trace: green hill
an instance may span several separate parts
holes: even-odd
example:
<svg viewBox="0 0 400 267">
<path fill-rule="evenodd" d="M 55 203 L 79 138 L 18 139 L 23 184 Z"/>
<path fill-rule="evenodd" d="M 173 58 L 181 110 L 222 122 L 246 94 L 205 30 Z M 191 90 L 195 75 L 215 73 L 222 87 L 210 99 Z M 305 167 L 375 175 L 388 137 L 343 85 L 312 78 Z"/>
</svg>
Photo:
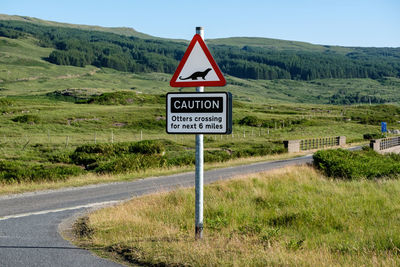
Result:
<svg viewBox="0 0 400 267">
<path fill-rule="evenodd" d="M 327 50 L 332 50 L 336 51 L 341 54 L 345 54 L 353 51 L 353 49 L 348 47 L 333 46 L 323 45 L 317 45 L 309 43 L 303 42 L 294 41 L 290 41 L 275 39 L 255 37 L 233 37 L 229 38 L 209 39 L 207 41 L 208 44 L 217 45 L 223 45 L 236 46 L 241 48 L 246 46 L 257 47 L 274 50 L 288 50 L 297 51 L 320 52 L 324 52 Z"/>
<path fill-rule="evenodd" d="M 145 93 L 158 93 L 170 91 L 168 82 L 186 48 L 186 44 L 160 38 L 156 40 L 146 35 L 141 39 L 132 28 L 124 32 L 119 28 L 107 28 L 92 26 L 64 24 L 25 17 L 0 15 L 0 46 L 0 94 L 4 96 L 34 94 L 45 94 L 72 89 L 94 91 L 98 93 L 116 90 L 133 90 Z M 343 104 L 372 103 L 400 103 L 400 81 L 399 77 L 400 63 L 399 48 L 355 48 L 315 45 L 308 43 L 261 38 L 234 37 L 230 38 L 207 40 L 209 47 L 228 80 L 227 90 L 231 91 L 238 100 L 254 102 L 270 102 L 274 101 L 300 103 Z"/>
<path fill-rule="evenodd" d="M 112 27 L 110 28 L 98 26 L 83 25 L 63 23 L 51 21 L 44 20 L 36 18 L 25 16 L 8 15 L 4 14 L 0 14 L 0 20 L 7 21 L 17 21 L 26 22 L 38 25 L 46 26 L 50 26 L 70 28 L 86 30 L 95 31 L 107 32 L 112 33 L 128 36 L 132 36 L 141 38 L 146 39 L 160 39 L 156 37 L 136 31 L 135 29 L 126 27 Z"/>
<path fill-rule="evenodd" d="M 348 48 L 344 47 L 315 45 L 299 42 L 275 40 L 264 38 L 228 38 L 208 41 L 213 54 L 223 72 L 239 78 L 269 80 L 281 79 L 302 80 L 310 80 L 332 78 L 364 78 L 379 79 L 387 77 L 400 77 L 400 48 Z M 69 65 L 81 67 L 88 65 L 93 65 L 97 67 L 107 67 L 122 71 L 137 73 L 154 72 L 173 73 L 186 48 L 186 44 L 166 39 L 156 39 L 136 34 L 133 30 L 93 27 L 89 26 L 60 24 L 52 22 L 45 22 L 35 19 L 17 17 L 12 20 L 0 20 L 0 36 L 17 39 L 23 37 L 32 37 L 38 39 L 40 46 L 56 49 L 45 59 L 49 62 L 60 65 Z"/>
</svg>

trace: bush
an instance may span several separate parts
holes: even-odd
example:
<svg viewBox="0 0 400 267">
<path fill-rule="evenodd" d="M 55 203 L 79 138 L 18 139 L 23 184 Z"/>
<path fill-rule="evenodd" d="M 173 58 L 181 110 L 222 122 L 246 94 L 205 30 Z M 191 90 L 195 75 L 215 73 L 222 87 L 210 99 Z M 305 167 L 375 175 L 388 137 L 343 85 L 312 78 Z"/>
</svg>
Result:
<svg viewBox="0 0 400 267">
<path fill-rule="evenodd" d="M 0 182 L 11 183 L 17 182 L 17 183 L 25 181 L 26 182 L 51 181 L 65 180 L 68 176 L 75 176 L 80 174 L 84 171 L 77 166 L 67 165 L 56 165 L 34 164 L 28 164 L 24 162 L 14 161 L 0 161 Z"/>
<path fill-rule="evenodd" d="M 240 125 L 244 125 L 257 127 L 261 125 L 262 124 L 260 119 L 259 119 L 255 116 L 246 116 L 240 120 L 239 123 Z"/>
<path fill-rule="evenodd" d="M 21 123 L 36 124 L 40 122 L 40 118 L 38 116 L 34 115 L 21 115 L 23 116 L 18 116 L 12 119 L 12 121 Z"/>
<path fill-rule="evenodd" d="M 385 135 L 381 133 L 368 133 L 363 135 L 363 139 L 367 140 L 378 139 L 385 138 Z"/>
<path fill-rule="evenodd" d="M 0 106 L 12 106 L 13 104 L 14 103 L 10 100 L 5 98 L 0 98 Z M 1 87 L 0 90 L 1 92 Z"/>
<path fill-rule="evenodd" d="M 71 162 L 70 153 L 63 152 L 57 151 L 54 152 L 46 154 L 45 155 L 48 161 L 52 163 L 67 163 L 69 164 L 73 162 Z"/>
<path fill-rule="evenodd" d="M 75 164 L 84 166 L 88 170 L 94 170 L 97 172 L 122 172 L 119 168 L 124 165 L 126 165 L 127 171 L 133 171 L 136 167 L 128 165 L 131 163 L 125 162 L 130 158 L 137 159 L 131 155 L 144 155 L 149 157 L 162 154 L 165 150 L 164 144 L 160 141 L 148 140 L 137 142 L 128 142 L 112 144 L 90 144 L 77 147 L 73 153 L 70 156 L 71 161 Z M 118 170 L 113 171 L 111 166 L 115 166 Z M 143 161 L 149 160 L 148 158 L 142 157 Z M 142 165 L 145 169 L 146 164 Z"/>
<path fill-rule="evenodd" d="M 263 156 L 267 155 L 284 153 L 286 150 L 282 144 L 270 143 L 266 143 L 264 144 L 260 144 L 254 145 L 249 148 L 236 150 L 237 151 L 233 151 L 232 157 L 235 158 L 247 157 L 256 156 Z"/>
<path fill-rule="evenodd" d="M 168 166 L 190 166 L 195 164 L 195 155 L 194 151 L 185 151 L 187 152 L 170 153 L 168 154 L 167 163 Z"/>
<path fill-rule="evenodd" d="M 164 156 L 156 155 L 151 155 L 133 154 L 131 155 L 124 155 L 108 162 L 100 162 L 94 171 L 100 173 L 114 173 L 135 172 L 152 168 L 157 168 L 166 166 L 166 160 Z"/>
<path fill-rule="evenodd" d="M 322 150 L 315 153 L 313 157 L 315 167 L 321 170 L 328 176 L 337 178 L 350 179 L 350 180 L 363 178 L 372 179 L 383 177 L 398 177 L 400 173 L 400 155 L 382 155 L 370 149 L 364 149 L 360 151 L 350 151 L 342 149 L 332 149 L 330 150 Z"/>
<path fill-rule="evenodd" d="M 141 104 L 139 105 L 146 104 L 165 104 L 165 95 L 157 95 L 143 94 L 139 94 L 135 92 L 123 91 L 117 91 L 119 92 L 104 93 L 100 95 L 91 97 L 89 100 L 82 100 L 78 103 L 84 103 L 106 105 L 120 105 Z"/>
<path fill-rule="evenodd" d="M 140 142 L 132 143 L 129 147 L 129 152 L 132 153 L 137 153 L 149 155 L 156 154 L 160 154 L 164 152 L 165 151 L 165 147 L 164 146 L 161 142 L 152 140 L 145 140 Z"/>
<path fill-rule="evenodd" d="M 224 162 L 229 160 L 230 158 L 231 160 L 231 156 L 227 151 L 219 150 L 214 150 L 212 151 L 205 151 L 204 156 L 204 162 Z"/>
</svg>

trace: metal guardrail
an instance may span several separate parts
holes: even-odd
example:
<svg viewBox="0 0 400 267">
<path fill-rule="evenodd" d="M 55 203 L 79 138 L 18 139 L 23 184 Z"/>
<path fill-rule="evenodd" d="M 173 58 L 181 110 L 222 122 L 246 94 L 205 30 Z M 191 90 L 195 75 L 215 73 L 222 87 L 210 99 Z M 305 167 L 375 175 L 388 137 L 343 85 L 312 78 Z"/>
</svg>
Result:
<svg viewBox="0 0 400 267">
<path fill-rule="evenodd" d="M 300 150 L 309 150 L 323 148 L 333 146 L 338 146 L 340 137 L 338 136 L 336 137 L 332 137 L 318 138 L 312 139 L 300 140 Z"/>
</svg>

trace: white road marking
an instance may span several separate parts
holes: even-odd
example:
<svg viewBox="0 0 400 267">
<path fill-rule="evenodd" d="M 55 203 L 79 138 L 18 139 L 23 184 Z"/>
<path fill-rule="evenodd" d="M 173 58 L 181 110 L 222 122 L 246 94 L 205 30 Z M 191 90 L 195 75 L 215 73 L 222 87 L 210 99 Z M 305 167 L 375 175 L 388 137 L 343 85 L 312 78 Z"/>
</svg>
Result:
<svg viewBox="0 0 400 267">
<path fill-rule="evenodd" d="M 74 210 L 84 208 L 91 208 L 101 206 L 110 205 L 115 204 L 121 202 L 119 201 L 108 201 L 104 202 L 92 203 L 90 204 L 82 205 L 71 207 L 63 208 L 59 209 L 47 210 L 26 213 L 11 215 L 0 217 L 0 221 L 8 220 L 9 219 L 20 218 L 35 215 L 42 215 L 50 213 L 62 212 L 63 211 Z"/>
</svg>

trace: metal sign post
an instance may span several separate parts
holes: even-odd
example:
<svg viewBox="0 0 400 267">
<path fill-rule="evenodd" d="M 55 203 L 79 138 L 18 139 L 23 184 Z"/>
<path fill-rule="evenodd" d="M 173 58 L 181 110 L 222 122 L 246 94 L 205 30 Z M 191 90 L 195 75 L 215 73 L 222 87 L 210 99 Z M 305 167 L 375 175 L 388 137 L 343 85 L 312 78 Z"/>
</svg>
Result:
<svg viewBox="0 0 400 267">
<path fill-rule="evenodd" d="M 196 134 L 196 145 L 195 160 L 196 164 L 195 169 L 195 239 L 203 239 L 203 195 L 204 173 L 203 165 L 204 161 L 203 152 L 204 151 L 203 146 L 203 134 Z M 204 41 L 204 31 L 203 27 L 196 27 L 196 34 L 199 34 Z M 196 92 L 204 92 L 204 86 L 196 87 Z"/>
<path fill-rule="evenodd" d="M 203 192 L 204 176 L 203 165 L 204 161 L 203 152 L 203 134 L 230 134 L 232 131 L 232 95 L 229 93 L 204 93 L 204 86 L 226 86 L 226 81 L 221 71 L 212 56 L 204 41 L 204 31 L 202 27 L 196 27 L 196 32 L 176 70 L 170 81 L 170 87 L 196 87 L 196 93 L 181 95 L 174 93 L 167 93 L 167 133 L 176 134 L 196 134 L 195 171 L 195 239 L 202 239 L 203 235 Z"/>
</svg>

